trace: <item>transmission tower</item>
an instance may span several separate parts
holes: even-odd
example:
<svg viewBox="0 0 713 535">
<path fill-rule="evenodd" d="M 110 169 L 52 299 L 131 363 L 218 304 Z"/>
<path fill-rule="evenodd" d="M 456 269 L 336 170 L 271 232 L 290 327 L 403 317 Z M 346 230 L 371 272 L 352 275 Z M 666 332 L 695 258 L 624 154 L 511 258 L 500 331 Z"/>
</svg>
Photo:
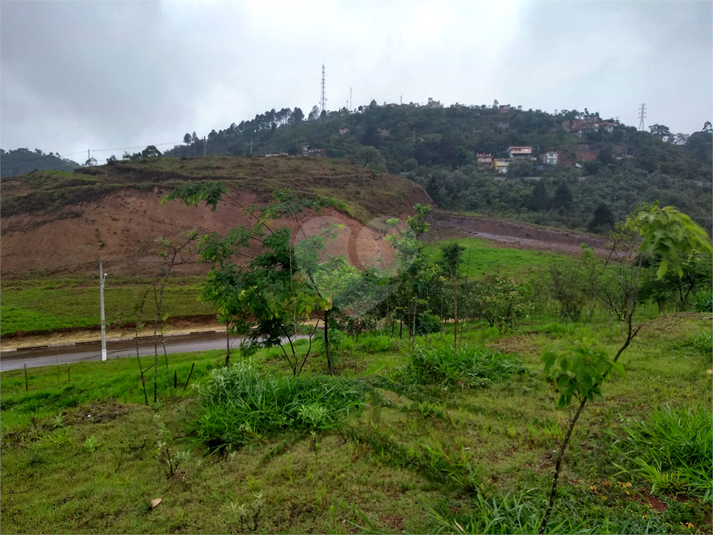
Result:
<svg viewBox="0 0 713 535">
<path fill-rule="evenodd" d="M 323 63 L 322 68 L 322 73 L 321 94 L 321 111 L 326 112 L 326 104 L 325 81 L 325 67 Z"/>
<path fill-rule="evenodd" d="M 638 130 L 642 131 L 645 129 L 644 124 L 644 120 L 646 116 L 646 104 L 642 103 L 640 107 L 639 114 L 639 125 Z"/>
</svg>

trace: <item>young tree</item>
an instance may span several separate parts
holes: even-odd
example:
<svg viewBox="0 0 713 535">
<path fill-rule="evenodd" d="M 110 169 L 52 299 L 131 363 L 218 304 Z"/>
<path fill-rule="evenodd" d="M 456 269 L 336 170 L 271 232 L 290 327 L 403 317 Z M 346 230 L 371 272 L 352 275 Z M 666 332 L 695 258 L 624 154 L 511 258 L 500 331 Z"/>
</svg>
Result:
<svg viewBox="0 0 713 535">
<path fill-rule="evenodd" d="M 458 341 L 458 303 L 457 282 L 461 253 L 466 249 L 456 242 L 441 246 L 441 267 L 453 283 L 454 306 L 453 310 L 454 324 L 454 347 L 457 351 Z"/>
<path fill-rule="evenodd" d="M 279 220 L 292 222 L 297 229 L 301 229 L 303 213 L 310 210 L 318 212 L 327 206 L 338 205 L 333 199 L 321 198 L 314 200 L 300 199 L 288 191 L 275 191 L 272 203 L 264 207 L 257 206 L 243 207 L 254 220 L 254 224 L 234 228 L 222 237 L 215 234 L 203 237 L 200 246 L 201 255 L 211 266 L 203 296 L 215 305 L 221 320 L 225 322 L 230 332 L 244 336 L 240 351 L 247 356 L 264 347 L 280 347 L 294 377 L 300 374 L 311 352 L 313 338 L 319 324 L 319 318 L 313 327 L 306 327 L 314 311 L 332 309 L 331 300 L 322 296 L 313 276 L 314 256 L 323 245 L 323 237 L 316 236 L 308 238 L 298 257 L 293 239 L 293 230 L 286 226 L 277 229 L 273 224 Z M 204 203 L 212 209 L 225 197 L 242 206 L 237 198 L 230 196 L 224 184 L 204 182 L 179 186 L 162 200 L 179 199 L 189 205 Z M 308 349 L 301 354 L 295 342 L 303 329 L 307 329 Z M 251 249 L 260 251 L 257 255 L 250 254 Z"/>
<path fill-rule="evenodd" d="M 634 327 L 633 318 L 636 310 L 637 296 L 635 290 L 630 296 L 626 311 L 627 333 L 625 340 L 612 360 L 604 350 L 599 348 L 590 340 L 583 339 L 564 347 L 548 347 L 543 349 L 542 356 L 546 372 L 560 393 L 558 408 L 570 408 L 573 397 L 579 404 L 571 418 L 556 460 L 552 485 L 548 505 L 540 525 L 540 534 L 545 532 L 554 503 L 561 466 L 573 430 L 587 402 L 601 396 L 600 387 L 612 370 L 620 374 L 623 370 L 618 360 L 639 332 L 641 325 Z M 680 277 L 684 274 L 682 264 L 689 255 L 696 253 L 711 255 L 712 249 L 707 233 L 686 215 L 671 207 L 661 208 L 656 204 L 641 206 L 627 218 L 623 228 L 640 237 L 639 254 L 632 266 L 634 287 L 638 288 L 644 254 L 660 255 L 662 259 L 656 276 L 662 279 L 670 268 Z"/>
<path fill-rule="evenodd" d="M 419 296 L 430 280 L 435 274 L 423 252 L 420 237 L 430 229 L 430 224 L 425 220 L 432 210 L 430 205 L 415 204 L 414 208 L 416 214 L 407 218 L 405 230 L 385 237 L 387 241 L 391 242 L 397 252 L 397 257 L 399 265 L 399 278 L 406 291 L 408 301 L 413 297 L 412 313 L 410 302 L 404 306 L 408 320 L 409 334 L 409 343 L 412 347 L 416 334 L 416 324 L 418 312 Z M 393 227 L 399 224 L 399 219 L 391 219 L 386 222 Z"/>
</svg>

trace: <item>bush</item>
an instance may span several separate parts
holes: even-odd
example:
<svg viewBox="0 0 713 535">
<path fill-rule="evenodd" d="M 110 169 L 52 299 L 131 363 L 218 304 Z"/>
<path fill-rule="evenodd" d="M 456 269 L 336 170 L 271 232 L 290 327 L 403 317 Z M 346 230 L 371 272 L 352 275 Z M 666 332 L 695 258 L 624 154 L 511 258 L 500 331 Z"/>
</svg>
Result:
<svg viewBox="0 0 713 535">
<path fill-rule="evenodd" d="M 356 382 L 333 377 L 301 377 L 277 378 L 269 376 L 262 379 L 250 364 L 240 363 L 229 369 L 222 368 L 213 370 L 210 378 L 200 389 L 201 400 L 197 413 L 186 424 L 189 436 L 214 450 L 219 450 L 228 446 L 240 446 L 290 430 L 307 431 L 321 431 L 336 428 L 351 412 L 358 410 L 364 397 L 364 387 Z"/>
<path fill-rule="evenodd" d="M 698 312 L 709 313 L 713 312 L 713 293 L 710 289 L 706 291 L 701 291 L 697 293 L 692 297 L 691 301 L 691 305 L 694 311 Z"/>
<path fill-rule="evenodd" d="M 635 423 L 624 428 L 627 435 L 626 439 L 615 443 L 615 447 L 620 450 L 634 467 L 630 471 L 638 474 L 652 485 L 652 492 L 666 491 L 675 493 L 686 491 L 708 502 L 711 498 L 713 483 L 711 479 L 713 468 L 713 429 L 710 409 L 704 407 L 675 409 L 667 405 L 654 411 L 648 420 Z"/>
<path fill-rule="evenodd" d="M 358 349 L 362 350 L 368 353 L 379 353 L 391 350 L 393 345 L 394 340 L 388 336 L 375 334 L 368 334 L 360 337 L 358 343 L 356 344 Z"/>
<path fill-rule="evenodd" d="M 525 369 L 522 364 L 511 356 L 482 348 L 471 348 L 466 345 L 456 350 L 451 347 L 426 350 L 419 349 L 411 355 L 409 364 L 396 374 L 395 378 L 407 383 L 415 384 L 452 386 L 459 382 L 470 387 L 485 387 L 494 379 L 501 379 L 517 373 L 524 373 Z"/>
</svg>

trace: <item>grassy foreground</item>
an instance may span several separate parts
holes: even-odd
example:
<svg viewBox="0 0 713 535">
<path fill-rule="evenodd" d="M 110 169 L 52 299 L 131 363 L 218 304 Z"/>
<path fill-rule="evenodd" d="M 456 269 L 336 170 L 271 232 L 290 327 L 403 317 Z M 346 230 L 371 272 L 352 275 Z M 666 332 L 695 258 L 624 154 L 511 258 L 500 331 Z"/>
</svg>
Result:
<svg viewBox="0 0 713 535">
<path fill-rule="evenodd" d="M 72 365 L 69 378 L 67 367 L 28 369 L 28 393 L 22 371 L 4 372 L 0 378 L 2 450 L 2 532 L 113 533 L 387 532 L 532 532 L 551 482 L 553 451 L 563 433 L 567 415 L 555 408 L 557 396 L 543 377 L 539 356 L 542 346 L 575 336 L 577 327 L 534 321 L 501 338 L 492 328 L 471 328 L 463 340 L 471 350 L 467 358 L 448 354 L 449 333 L 419 338 L 416 353 L 408 351 L 406 341 L 375 334 L 340 341 L 337 378 L 320 381 L 326 365 L 319 351 L 307 366 L 304 383 L 282 382 L 288 373 L 276 350 L 264 351 L 252 359 L 252 375 L 220 371 L 221 351 L 171 356 L 158 364 L 159 402 L 146 407 L 136 358 Z M 650 320 L 621 359 L 627 375 L 610 379 L 603 387 L 605 398 L 592 403 L 582 415 L 569 451 L 555 512 L 550 525 L 553 532 L 637 533 L 707 533 L 711 522 L 710 498 L 693 471 L 659 464 L 657 473 L 643 468 L 659 461 L 644 448 L 646 443 L 673 451 L 680 438 L 665 435 L 684 426 L 666 424 L 665 406 L 701 413 L 709 425 L 691 424 L 700 433 L 710 432 L 710 324 L 696 314 L 675 314 Z M 260 419 L 229 422 L 228 429 L 240 430 L 240 439 L 231 445 L 207 444 L 196 430 L 197 421 L 218 429 L 211 403 L 227 417 L 235 417 L 242 400 L 267 393 L 277 401 L 249 409 L 262 411 Z M 279 410 L 285 397 L 322 390 L 326 393 L 289 412 Z M 619 332 L 610 340 L 608 323 L 592 326 L 592 333 L 612 353 L 622 341 Z M 331 419 L 326 416 L 347 389 L 352 410 Z M 221 402 L 221 392 L 228 392 L 233 405 Z M 193 374 L 184 394 L 183 386 L 193 363 Z M 175 371 L 179 388 L 171 391 Z"/>
</svg>

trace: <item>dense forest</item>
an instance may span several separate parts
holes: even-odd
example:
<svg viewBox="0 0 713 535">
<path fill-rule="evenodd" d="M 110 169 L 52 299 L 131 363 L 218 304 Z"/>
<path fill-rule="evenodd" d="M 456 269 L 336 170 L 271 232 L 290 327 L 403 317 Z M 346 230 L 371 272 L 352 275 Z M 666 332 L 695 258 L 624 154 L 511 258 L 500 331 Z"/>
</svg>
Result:
<svg viewBox="0 0 713 535">
<path fill-rule="evenodd" d="M 55 154 L 51 152 L 49 154 L 43 153 L 40 149 L 30 150 L 26 148 L 19 148 L 19 149 L 7 151 L 0 149 L 0 176 L 5 177 L 20 175 L 28 173 L 34 170 L 58 170 L 71 171 L 81 166 L 80 164 L 68 159 L 61 158 L 59 154 Z"/>
<path fill-rule="evenodd" d="M 355 111 L 321 112 L 315 107 L 306 118 L 300 108 L 272 110 L 219 131 L 214 130 L 201 140 L 195 133 L 184 135 L 184 143 L 164 155 L 185 157 L 215 154 L 226 155 L 313 154 L 350 159 L 375 171 L 401 174 L 423 186 L 441 209 L 472 212 L 596 232 L 607 232 L 611 225 L 635 208 L 639 202 L 660 200 L 663 205 L 674 205 L 711 230 L 711 161 L 713 129 L 707 121 L 701 131 L 689 135 L 671 132 L 665 125 L 652 125 L 647 133 L 611 120 L 612 128 L 575 135 L 563 127 L 571 121 L 600 121 L 599 113 L 564 109 L 556 114 L 497 104 L 478 106 L 455 105 L 444 108 L 435 100 L 426 105 L 377 105 L 375 101 Z M 505 176 L 477 164 L 479 152 L 503 159 L 509 146 L 532 146 L 534 159 L 513 162 Z M 536 158 L 548 151 L 556 151 L 560 157 L 557 165 L 546 165 Z"/>
</svg>

